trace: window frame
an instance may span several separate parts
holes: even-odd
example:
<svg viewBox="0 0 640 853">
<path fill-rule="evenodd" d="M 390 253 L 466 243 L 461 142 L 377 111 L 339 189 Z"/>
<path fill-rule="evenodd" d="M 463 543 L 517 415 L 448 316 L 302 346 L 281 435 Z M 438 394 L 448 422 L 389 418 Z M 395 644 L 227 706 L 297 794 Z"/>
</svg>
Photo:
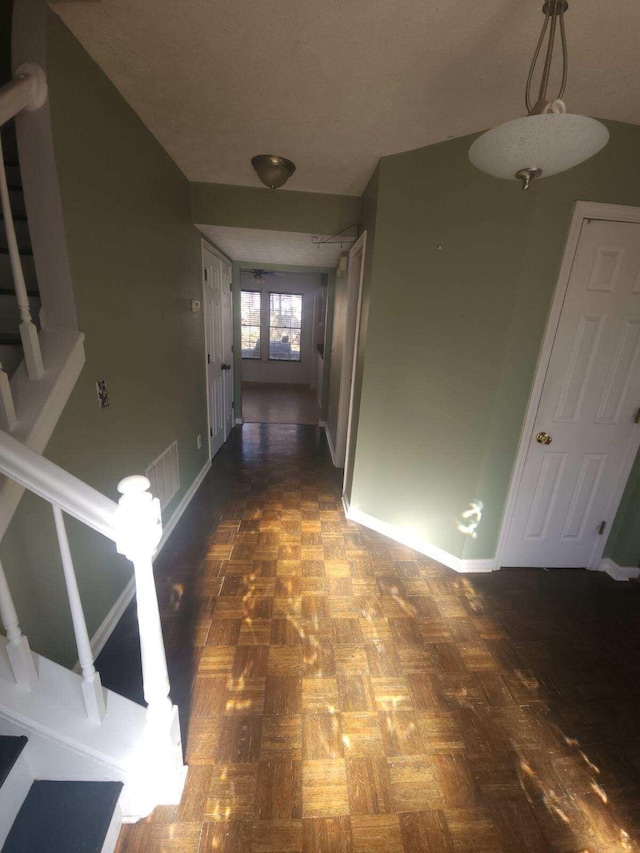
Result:
<svg viewBox="0 0 640 853">
<path fill-rule="evenodd" d="M 262 306 L 264 292 L 260 289 L 256 291 L 241 287 L 240 294 L 240 345 L 241 359 L 248 361 L 262 361 L 263 324 L 262 320 L 263 304 Z M 259 332 L 259 351 L 258 355 L 250 356 L 243 355 L 242 336 L 243 325 L 242 318 L 242 294 L 245 293 L 255 293 L 259 295 L 259 322 L 258 326 Z M 250 328 L 256 328 L 255 324 L 250 324 Z"/>
<path fill-rule="evenodd" d="M 267 326 L 267 333 L 266 337 L 268 349 L 267 352 L 267 362 L 299 364 L 303 362 L 302 353 L 303 349 L 302 344 L 303 331 L 304 293 L 300 293 L 277 290 L 272 290 L 262 292 L 268 297 L 266 306 Z M 299 327 L 292 327 L 299 330 L 300 344 L 299 357 L 295 359 L 272 358 L 270 354 L 271 344 L 271 339 L 270 334 L 272 326 L 270 321 L 271 317 L 271 295 L 288 296 L 299 296 L 301 300 L 300 323 Z M 273 327 L 276 328 L 287 328 L 285 327 Z"/>
</svg>

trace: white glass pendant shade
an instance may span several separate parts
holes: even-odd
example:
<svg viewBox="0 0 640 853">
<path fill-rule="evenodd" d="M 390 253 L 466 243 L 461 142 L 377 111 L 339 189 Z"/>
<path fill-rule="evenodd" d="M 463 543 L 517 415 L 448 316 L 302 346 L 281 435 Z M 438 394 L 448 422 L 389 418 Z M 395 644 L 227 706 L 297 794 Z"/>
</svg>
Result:
<svg viewBox="0 0 640 853">
<path fill-rule="evenodd" d="M 596 120 L 582 115 L 561 113 L 549 113 L 538 115 L 531 115 L 505 123 L 487 131 L 474 141 L 469 151 L 469 159 L 474 166 L 492 176 L 505 179 L 519 179 L 518 172 L 524 170 L 540 170 L 539 177 L 550 176 L 578 165 L 596 154 L 607 144 L 609 133 L 606 127 Z"/>
</svg>

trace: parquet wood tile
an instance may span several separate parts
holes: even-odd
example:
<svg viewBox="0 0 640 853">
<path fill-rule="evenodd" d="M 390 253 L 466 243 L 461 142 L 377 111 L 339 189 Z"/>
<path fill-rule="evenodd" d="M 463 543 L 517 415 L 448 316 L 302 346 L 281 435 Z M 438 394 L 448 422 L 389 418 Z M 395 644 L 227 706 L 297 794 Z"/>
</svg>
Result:
<svg viewBox="0 0 640 853">
<path fill-rule="evenodd" d="M 487 575 L 460 575 L 344 518 L 341 501 L 341 480 L 315 428 L 255 424 L 236 429 L 155 565 L 174 701 L 180 706 L 188 774 L 182 804 L 158 808 L 149 818 L 122 830 L 117 853 L 474 853 L 640 853 L 640 737 L 638 730 L 640 667 L 631 651 L 640 640 L 640 585 L 621 585 L 593 573 L 516 570 Z"/>
</svg>

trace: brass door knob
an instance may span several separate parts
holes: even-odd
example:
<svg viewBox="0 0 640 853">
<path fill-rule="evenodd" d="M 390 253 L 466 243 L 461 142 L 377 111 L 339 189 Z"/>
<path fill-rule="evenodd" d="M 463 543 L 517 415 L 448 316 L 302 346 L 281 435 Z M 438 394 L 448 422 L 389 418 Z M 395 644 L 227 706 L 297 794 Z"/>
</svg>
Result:
<svg viewBox="0 0 640 853">
<path fill-rule="evenodd" d="M 546 445 L 551 444 L 552 440 L 551 436 L 546 432 L 543 431 L 536 434 L 536 441 L 541 444 Z"/>
</svg>

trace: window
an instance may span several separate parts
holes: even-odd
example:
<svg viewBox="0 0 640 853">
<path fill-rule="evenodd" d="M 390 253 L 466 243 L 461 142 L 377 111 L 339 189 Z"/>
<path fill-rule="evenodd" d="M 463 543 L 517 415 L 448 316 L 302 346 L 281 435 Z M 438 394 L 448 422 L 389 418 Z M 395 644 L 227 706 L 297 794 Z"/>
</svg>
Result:
<svg viewBox="0 0 640 853">
<path fill-rule="evenodd" d="M 260 339 L 261 323 L 261 293 L 257 291 L 241 291 L 241 358 L 260 359 L 261 355 L 260 349 L 261 343 Z"/>
<path fill-rule="evenodd" d="M 269 293 L 269 360 L 301 361 L 301 329 L 303 296 L 299 294 L 279 293 Z"/>
</svg>

